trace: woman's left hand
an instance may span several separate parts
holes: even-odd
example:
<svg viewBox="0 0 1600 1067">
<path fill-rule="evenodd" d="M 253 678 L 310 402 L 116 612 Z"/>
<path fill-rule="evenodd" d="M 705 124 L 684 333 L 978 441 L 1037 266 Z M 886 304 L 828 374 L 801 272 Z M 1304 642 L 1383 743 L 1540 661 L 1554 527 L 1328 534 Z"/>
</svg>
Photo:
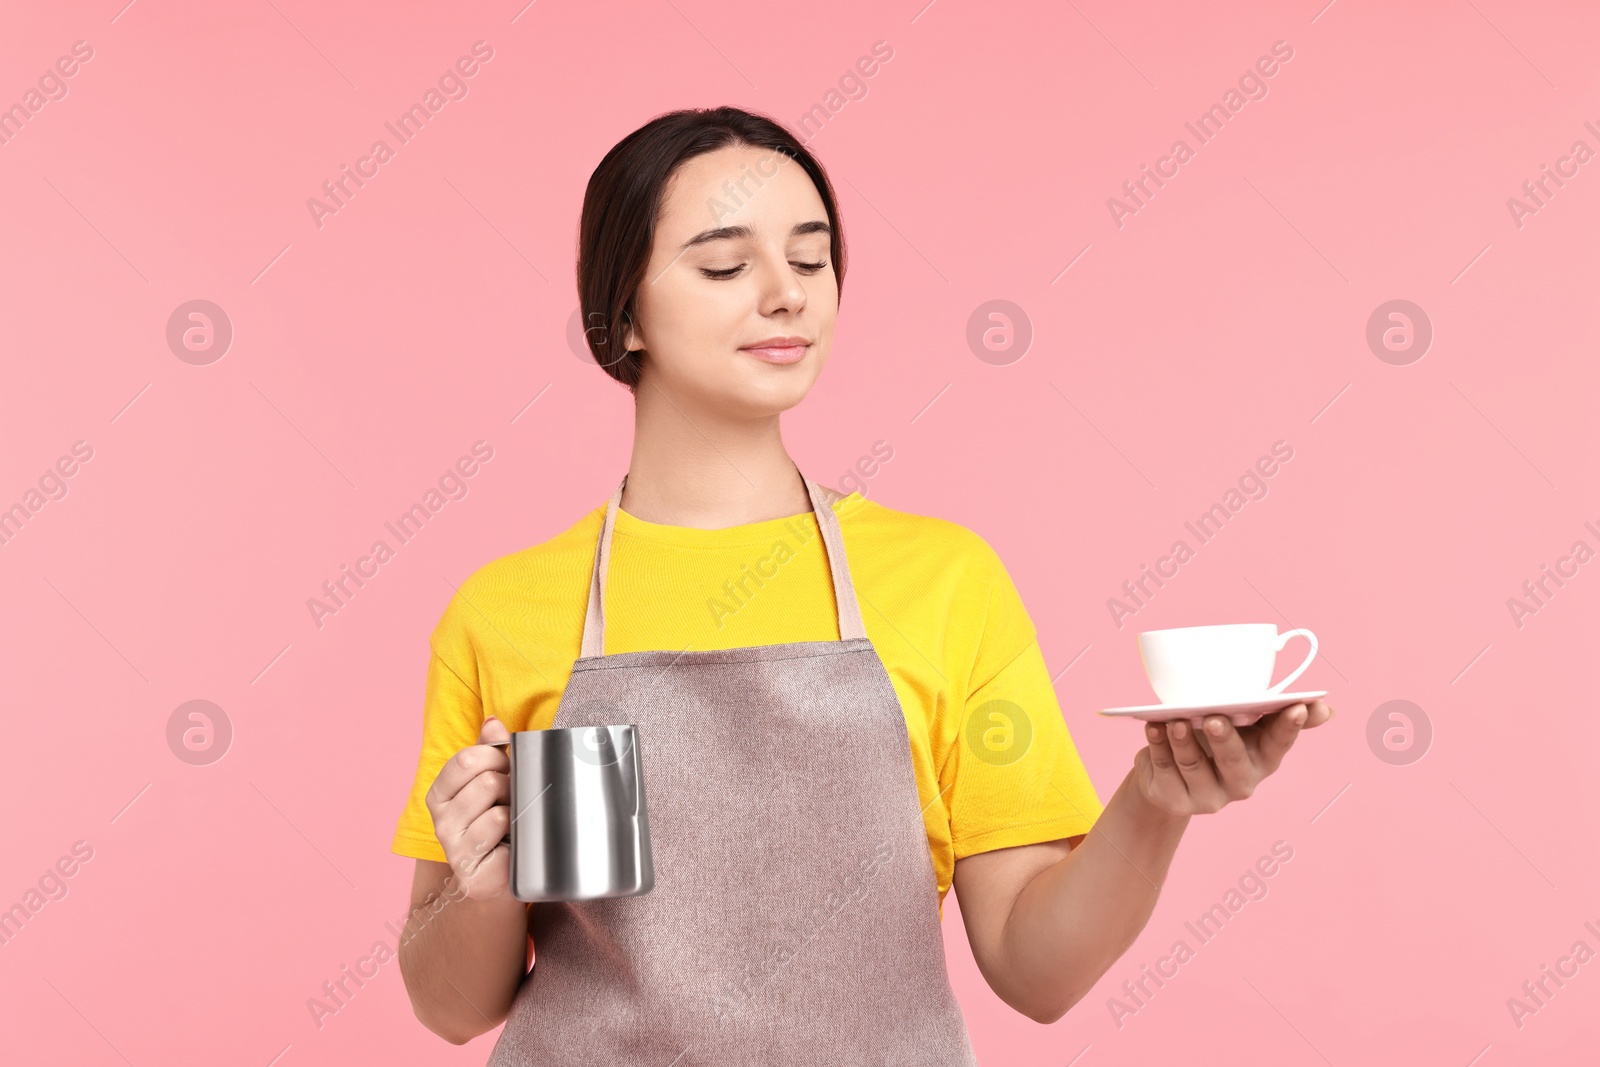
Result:
<svg viewBox="0 0 1600 1067">
<path fill-rule="evenodd" d="M 1203 744 L 1187 720 L 1146 724 L 1148 744 L 1135 758 L 1135 776 L 1145 798 L 1153 805 L 1176 816 L 1216 812 L 1230 802 L 1250 797 L 1259 782 L 1276 771 L 1302 729 L 1318 727 L 1333 717 L 1334 709 L 1319 698 L 1308 705 L 1302 702 L 1265 716 L 1249 727 L 1235 728 L 1225 715 L 1206 716 Z"/>
</svg>

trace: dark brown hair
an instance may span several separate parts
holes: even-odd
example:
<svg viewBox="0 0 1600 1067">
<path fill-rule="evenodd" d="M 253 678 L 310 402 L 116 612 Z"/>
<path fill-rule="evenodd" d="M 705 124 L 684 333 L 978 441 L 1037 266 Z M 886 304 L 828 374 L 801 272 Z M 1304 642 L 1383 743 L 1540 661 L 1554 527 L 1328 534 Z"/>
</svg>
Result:
<svg viewBox="0 0 1600 1067">
<path fill-rule="evenodd" d="M 841 295 L 845 266 L 845 246 L 833 189 L 821 164 L 790 132 L 769 117 L 732 107 L 686 109 L 663 114 L 626 136 L 609 151 L 589 178 L 580 217 L 577 268 L 577 282 L 585 339 L 598 365 L 631 391 L 636 390 L 641 368 L 641 353 L 625 350 L 626 326 L 635 320 L 635 296 L 645 277 L 665 188 L 677 168 L 688 159 L 729 146 L 771 149 L 799 163 L 809 176 L 823 201 L 831 231 L 831 261 Z"/>
</svg>

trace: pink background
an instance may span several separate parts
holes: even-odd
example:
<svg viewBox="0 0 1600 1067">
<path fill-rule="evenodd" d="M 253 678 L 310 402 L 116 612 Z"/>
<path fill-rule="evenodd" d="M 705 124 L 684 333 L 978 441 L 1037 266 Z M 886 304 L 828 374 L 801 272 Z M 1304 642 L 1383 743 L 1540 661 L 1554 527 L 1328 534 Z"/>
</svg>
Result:
<svg viewBox="0 0 1600 1067">
<path fill-rule="evenodd" d="M 866 489 L 885 505 L 962 522 L 995 545 L 1029 604 L 1073 734 L 1105 799 L 1142 743 L 1139 728 L 1094 710 L 1151 701 L 1134 641 L 1141 629 L 1246 620 L 1314 628 L 1324 652 L 1296 687 L 1328 689 L 1339 713 L 1247 801 L 1193 821 L 1146 932 L 1068 1017 L 1042 1028 L 998 1002 L 973 966 L 953 895 L 945 926 L 952 976 L 984 1063 L 1534 1064 L 1593 1057 L 1600 962 L 1590 962 L 1519 1029 L 1505 1002 L 1600 923 L 1600 792 L 1587 670 L 1594 658 L 1600 565 L 1590 562 L 1519 628 L 1506 602 L 1581 539 L 1600 549 L 1600 436 L 1595 433 L 1598 161 L 1517 226 L 1506 201 L 1600 124 L 1599 14 L 1585 4 L 1305 2 L 1212 5 L 832 3 L 769 9 L 745 3 L 381 5 L 133 3 L 14 6 L 0 41 L 0 104 L 18 100 L 79 39 L 95 54 L 0 152 L 6 254 L 0 258 L 0 506 L 10 506 L 80 439 L 94 455 L 0 552 L 7 765 L 0 908 L 17 903 L 77 840 L 94 855 L 0 952 L 7 1059 L 75 1063 L 483 1063 L 496 1032 L 454 1049 L 415 1023 L 394 962 L 319 1028 L 306 1004 L 404 915 L 413 864 L 387 849 L 416 761 L 428 635 L 456 584 L 485 562 L 550 537 L 606 498 L 629 454 L 629 397 L 568 347 L 576 218 L 587 175 L 613 142 L 663 110 L 731 103 L 795 124 L 880 39 L 895 52 L 811 142 L 837 184 L 852 257 L 831 366 L 785 430 L 801 469 L 833 484 L 880 439 L 895 451 Z M 495 457 L 338 615 L 315 627 L 305 604 L 481 438 Z M 480 38 L 495 50 L 467 87 L 319 230 L 305 205 L 403 111 Z M 1279 439 L 1295 454 L 1227 527 L 1119 629 L 1105 605 Z M 1278 840 L 1294 858 L 1136 1014 L 1114 1023 L 1107 999 L 1156 960 Z M 1433 322 L 1433 345 L 1409 366 L 1380 361 L 1364 339 L 1369 315 L 1392 298 L 1416 302 Z M 224 358 L 203 367 L 179 360 L 164 337 L 173 310 L 193 298 L 220 304 L 235 332 Z M 165 731 L 175 708 L 198 698 L 222 707 L 234 733 L 224 759 L 198 767 L 175 758 Z M 965 340 L 970 315 L 994 298 L 1018 304 L 1035 331 L 1027 354 L 1003 366 L 978 359 Z M 1391 699 L 1420 706 L 1434 732 L 1424 759 L 1390 764 L 1366 740 L 1369 716 Z M 1209 145 L 1183 129 L 1281 39 L 1295 53 Z M 1182 136 L 1196 155 L 1119 229 L 1106 202 Z"/>
</svg>

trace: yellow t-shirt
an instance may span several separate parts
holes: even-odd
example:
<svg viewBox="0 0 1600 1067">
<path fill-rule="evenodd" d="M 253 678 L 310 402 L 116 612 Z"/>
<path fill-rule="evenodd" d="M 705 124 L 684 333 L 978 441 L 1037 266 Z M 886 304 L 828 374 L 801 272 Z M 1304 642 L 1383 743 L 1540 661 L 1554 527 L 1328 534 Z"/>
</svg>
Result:
<svg viewBox="0 0 1600 1067">
<path fill-rule="evenodd" d="M 834 502 L 865 627 L 889 675 L 904 713 L 941 907 L 958 858 L 990 850 L 1086 834 L 1103 808 L 1069 735 L 1029 616 L 999 557 L 980 536 L 952 522 L 898 511 L 853 493 Z M 511 731 L 550 728 L 579 649 L 595 548 L 606 508 L 602 504 L 557 537 L 487 563 L 459 586 L 430 637 L 420 762 L 391 847 L 397 854 L 445 862 L 424 798 L 440 768 L 457 750 L 475 744 L 486 713 L 500 718 Z M 712 530 L 652 524 L 618 509 L 606 590 L 605 654 L 650 650 L 713 650 L 839 638 L 829 570 L 814 513 Z"/>
</svg>

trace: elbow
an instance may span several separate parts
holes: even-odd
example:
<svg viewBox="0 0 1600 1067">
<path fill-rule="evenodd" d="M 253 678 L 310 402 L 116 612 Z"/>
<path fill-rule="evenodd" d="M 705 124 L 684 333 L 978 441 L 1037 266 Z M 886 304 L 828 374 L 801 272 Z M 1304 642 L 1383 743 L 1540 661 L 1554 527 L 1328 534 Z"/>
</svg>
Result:
<svg viewBox="0 0 1600 1067">
<path fill-rule="evenodd" d="M 1032 1013 L 1029 1017 L 1041 1025 L 1049 1025 L 1055 1023 L 1065 1016 L 1073 1005 L 1069 1004 L 1058 1008 L 1054 1008 L 1041 1012 Z"/>
<path fill-rule="evenodd" d="M 429 1031 L 452 1045 L 463 1046 L 506 1020 L 503 1015 L 497 1020 L 486 1018 L 474 1008 L 470 1014 L 460 1012 L 452 1013 L 441 1005 L 437 997 L 430 996 L 424 984 L 404 966 L 405 955 L 402 948 L 402 973 L 414 1017 Z"/>
<path fill-rule="evenodd" d="M 426 1029 L 450 1044 L 458 1046 L 465 1045 L 491 1028 L 493 1024 L 479 1027 L 461 1027 L 462 1020 L 438 1016 L 413 999 L 412 1006 L 414 1016 Z"/>
<path fill-rule="evenodd" d="M 454 1033 L 446 1031 L 429 1028 L 433 1030 L 432 1031 L 449 1043 L 456 1046 L 461 1046 L 466 1044 L 480 1035 L 476 1034 Z"/>
<path fill-rule="evenodd" d="M 1020 1012 L 1039 1025 L 1049 1025 L 1055 1023 L 1066 1014 L 1066 1009 L 1029 1009 Z"/>
<path fill-rule="evenodd" d="M 459 1046 L 467 1043 L 478 1035 L 460 1030 L 451 1025 L 451 1020 L 435 1018 L 413 1003 L 413 1014 L 426 1029 L 450 1044 Z"/>
<path fill-rule="evenodd" d="M 1078 993 L 1065 998 L 1058 996 L 1052 999 L 1035 998 L 1024 1002 L 1012 1002 L 1011 1006 L 1021 1014 L 1041 1025 L 1050 1025 L 1060 1020 L 1082 999 L 1083 993 Z"/>
<path fill-rule="evenodd" d="M 1043 1025 L 1049 1025 L 1059 1020 L 1065 1012 L 1031 1010 L 1023 1012 L 1026 1016 L 1036 1023 Z"/>
<path fill-rule="evenodd" d="M 1057 983 L 1053 988 L 1033 988 L 1025 995 L 1008 1001 L 1015 1010 L 1043 1026 L 1057 1022 L 1089 994 L 1110 968 L 1131 946 L 1136 938 L 1136 931 L 1104 956 L 1101 963 L 1088 972 L 1081 968 L 1056 975 Z"/>
<path fill-rule="evenodd" d="M 1025 975 L 1006 970 L 984 969 L 980 964 L 980 971 L 997 997 L 1016 1012 L 1041 1025 L 1049 1025 L 1060 1020 L 1092 989 L 1103 973 L 1085 974 L 1079 969 L 1066 970 L 1060 969 Z"/>
</svg>

